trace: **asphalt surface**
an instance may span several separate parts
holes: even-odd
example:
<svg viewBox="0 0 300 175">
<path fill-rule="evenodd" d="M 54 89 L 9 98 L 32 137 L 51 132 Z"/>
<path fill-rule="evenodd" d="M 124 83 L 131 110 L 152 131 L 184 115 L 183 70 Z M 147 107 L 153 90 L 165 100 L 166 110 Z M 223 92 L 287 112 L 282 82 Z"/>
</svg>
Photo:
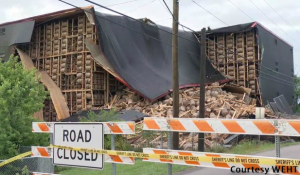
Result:
<svg viewBox="0 0 300 175">
<path fill-rule="evenodd" d="M 225 169 L 207 168 L 202 167 L 200 168 L 196 168 L 179 173 L 175 174 L 176 175 L 228 175 L 247 174 L 265 174 L 263 173 L 233 173 L 229 170 L 231 169 Z M 285 158 L 300 159 L 300 145 L 292 145 L 294 146 L 289 146 L 281 148 L 280 150 L 281 158 Z M 275 150 L 271 150 L 271 151 L 262 152 L 257 154 L 253 154 L 253 155 L 260 156 L 274 157 L 276 156 L 275 152 L 276 154 Z"/>
</svg>

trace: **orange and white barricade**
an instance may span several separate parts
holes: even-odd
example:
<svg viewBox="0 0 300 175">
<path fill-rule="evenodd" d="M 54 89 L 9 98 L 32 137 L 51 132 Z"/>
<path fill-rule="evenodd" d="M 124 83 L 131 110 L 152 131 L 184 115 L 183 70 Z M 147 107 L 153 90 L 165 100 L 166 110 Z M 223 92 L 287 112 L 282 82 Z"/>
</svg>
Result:
<svg viewBox="0 0 300 175">
<path fill-rule="evenodd" d="M 104 134 L 112 134 L 116 135 L 129 134 L 135 134 L 135 122 L 99 122 L 103 124 L 104 128 Z M 53 133 L 54 131 L 54 126 L 55 122 L 33 122 L 32 125 L 32 132 L 43 133 Z M 132 157 L 128 157 L 109 155 L 104 155 L 104 161 L 107 163 L 128 164 L 134 164 L 136 160 Z M 35 146 L 32 146 L 32 157 L 39 157 L 52 158 L 53 150 L 52 148 Z M 88 122 L 83 122 L 86 123 L 90 123 Z M 69 123 L 71 122 L 67 122 L 65 123 Z"/>
<path fill-rule="evenodd" d="M 135 159 L 132 157 L 128 157 L 112 155 L 104 155 L 104 161 L 107 163 L 127 164 L 133 164 L 135 163 Z M 31 156 L 33 157 L 37 157 L 52 158 L 53 150 L 53 148 L 48 147 L 44 147 L 32 146 L 31 149 Z"/>
<path fill-rule="evenodd" d="M 135 122 L 100 122 L 103 123 L 104 129 L 104 134 L 116 134 L 114 135 L 121 134 L 135 134 Z M 56 122 L 32 122 L 32 132 L 45 133 L 53 133 L 54 127 L 54 123 Z M 88 123 L 87 121 L 86 123 Z"/>
<path fill-rule="evenodd" d="M 220 133 L 228 134 L 263 135 L 288 136 L 300 136 L 300 120 L 273 119 L 222 119 L 200 118 L 161 118 L 145 117 L 144 120 L 143 130 L 169 131 L 174 132 L 182 132 Z"/>
<path fill-rule="evenodd" d="M 47 173 L 33 172 L 32 175 L 58 175 L 60 174 L 55 174 Z"/>
<path fill-rule="evenodd" d="M 177 160 L 155 159 L 143 159 L 143 161 L 153 162 L 160 163 L 166 163 L 182 165 L 199 166 L 213 168 L 228 169 L 235 168 L 241 168 L 246 169 L 250 168 L 251 171 L 252 168 L 259 170 L 260 172 L 265 171 L 269 171 L 268 174 L 274 174 L 274 170 L 279 170 L 279 174 L 280 174 L 280 170 L 287 171 L 287 168 L 294 172 L 291 174 L 300 174 L 300 160 L 294 159 L 288 159 L 272 157 L 255 156 L 243 155 L 230 154 L 214 153 L 205 152 L 185 151 L 172 150 L 162 149 L 144 148 L 142 153 L 149 154 L 170 155 L 203 157 L 207 157 L 207 160 L 193 161 Z M 212 159 L 218 161 L 217 158 L 221 162 L 215 162 L 211 161 Z M 281 172 L 283 174 L 288 174 L 290 173 Z M 274 165 L 271 165 L 270 161 L 274 163 Z"/>
<path fill-rule="evenodd" d="M 300 120 L 274 119 L 221 119 L 199 118 L 165 118 L 145 117 L 144 120 L 143 130 L 163 131 L 174 132 L 212 133 L 255 135 L 293 136 L 300 136 Z M 237 168 L 256 168 L 260 170 L 265 169 L 273 170 L 268 173 L 271 174 L 300 174 L 300 160 L 296 159 L 285 159 L 274 157 L 251 156 L 247 155 L 226 154 L 218 153 L 199 152 L 163 149 L 143 148 L 143 154 L 158 154 L 160 159 L 156 159 L 144 158 L 143 161 L 184 165 L 209 167 L 212 168 L 216 168 L 231 169 L 232 167 Z M 180 159 L 165 159 L 170 156 L 175 157 L 180 157 Z M 274 173 L 274 169 L 279 171 Z M 197 156 L 201 158 L 197 160 Z M 190 157 L 185 159 L 185 156 Z M 289 173 L 288 170 L 292 170 Z"/>
</svg>

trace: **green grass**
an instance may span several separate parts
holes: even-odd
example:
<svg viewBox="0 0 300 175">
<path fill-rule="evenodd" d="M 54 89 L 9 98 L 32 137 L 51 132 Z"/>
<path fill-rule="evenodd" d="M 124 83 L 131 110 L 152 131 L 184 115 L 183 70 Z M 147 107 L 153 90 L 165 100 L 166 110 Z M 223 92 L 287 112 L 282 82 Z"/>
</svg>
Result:
<svg viewBox="0 0 300 175">
<path fill-rule="evenodd" d="M 116 165 L 117 173 L 119 175 L 166 175 L 167 173 L 167 164 L 160 163 L 144 162 L 140 160 L 136 160 L 134 165 L 130 165 L 118 164 Z M 58 172 L 59 174 L 64 175 L 111 175 L 112 173 L 112 164 L 105 163 L 104 165 L 104 169 L 100 171 L 98 170 L 92 170 L 77 168 L 71 168 L 68 170 Z M 191 168 L 189 166 L 177 165 L 173 165 L 172 168 L 173 168 L 173 172 L 178 172 L 186 170 Z"/>
<path fill-rule="evenodd" d="M 163 163 L 142 162 L 140 159 L 136 159 L 135 165 L 131 165 L 117 164 L 117 174 L 120 175 L 163 175 L 167 174 L 167 164 Z M 224 153 L 241 154 L 251 154 L 255 153 L 269 150 L 274 149 L 275 145 L 273 144 L 275 143 L 263 142 L 246 141 L 230 149 L 227 149 L 223 147 L 214 147 L 206 152 Z M 80 168 L 71 168 L 59 167 L 59 169 L 56 173 L 63 175 L 112 175 L 112 165 L 107 163 L 104 164 L 104 169 L 100 171 L 98 170 L 92 170 Z M 179 165 L 172 165 L 173 173 L 177 173 L 188 169 L 195 168 L 191 166 Z M 286 143 L 281 144 L 281 147 L 299 144 L 299 142 L 292 142 Z"/>
</svg>

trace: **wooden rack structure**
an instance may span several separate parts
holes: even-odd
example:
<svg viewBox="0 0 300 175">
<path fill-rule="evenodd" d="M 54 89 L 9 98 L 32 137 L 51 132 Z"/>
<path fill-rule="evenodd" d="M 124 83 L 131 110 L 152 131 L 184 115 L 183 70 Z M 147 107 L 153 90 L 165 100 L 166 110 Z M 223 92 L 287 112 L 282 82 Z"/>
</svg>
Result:
<svg viewBox="0 0 300 175">
<path fill-rule="evenodd" d="M 117 80 L 94 61 L 91 54 L 85 46 L 85 38 L 91 38 L 95 44 L 98 44 L 97 34 L 95 26 L 91 24 L 87 16 L 83 13 L 66 18 L 60 19 L 56 19 L 35 27 L 33 33 L 30 44 L 20 45 L 18 47 L 30 56 L 36 68 L 47 72 L 52 79 L 60 88 L 66 100 L 71 115 L 83 110 L 91 110 L 89 109 L 100 107 L 111 100 L 111 94 L 115 92 L 121 84 Z M 56 121 L 57 117 L 52 100 L 45 100 L 45 106 L 43 110 L 43 117 L 45 121 Z"/>
<path fill-rule="evenodd" d="M 256 32 L 255 30 L 250 30 L 252 31 L 227 34 L 212 34 L 208 36 L 210 40 L 207 43 L 207 54 L 208 58 L 214 66 L 216 66 L 219 71 L 225 75 L 230 79 L 233 80 L 233 83 L 239 86 L 251 88 L 252 95 L 259 95 L 259 89 L 257 80 L 259 75 L 260 63 L 259 48 L 257 43 Z"/>
</svg>

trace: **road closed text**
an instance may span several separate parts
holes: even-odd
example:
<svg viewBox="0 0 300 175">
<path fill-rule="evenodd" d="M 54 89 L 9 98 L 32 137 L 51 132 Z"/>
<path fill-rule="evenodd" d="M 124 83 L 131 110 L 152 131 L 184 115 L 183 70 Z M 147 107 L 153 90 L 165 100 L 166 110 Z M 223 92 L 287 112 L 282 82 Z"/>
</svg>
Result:
<svg viewBox="0 0 300 175">
<path fill-rule="evenodd" d="M 69 159 L 73 160 L 78 159 L 76 160 L 93 161 L 97 161 L 98 155 L 99 154 L 93 153 L 81 152 L 79 151 L 69 150 L 58 148 L 56 153 L 58 158 L 60 159 L 69 160 Z"/>
<path fill-rule="evenodd" d="M 94 153 L 90 153 L 77 151 L 73 150 L 57 149 L 57 153 L 56 153 L 58 158 L 67 160 L 70 159 L 75 160 L 75 159 L 87 161 L 96 161 L 98 157 L 98 154 Z M 74 131 L 76 130 L 63 130 L 63 142 L 83 142 L 87 143 L 91 141 L 92 137 L 91 132 L 88 130 L 80 130 L 76 132 Z"/>
<path fill-rule="evenodd" d="M 59 145 L 64 147 L 58 148 L 53 148 L 53 164 L 57 165 L 68 166 L 82 167 L 96 169 L 103 169 L 103 160 L 104 158 L 102 154 L 97 153 L 93 153 L 83 150 L 86 149 L 97 149 L 102 150 L 104 145 L 103 124 L 99 123 L 55 123 L 54 126 L 54 145 Z M 74 147 L 74 149 L 67 149 L 69 147 Z M 76 148 L 82 148 L 80 149 L 75 149 Z"/>
</svg>

